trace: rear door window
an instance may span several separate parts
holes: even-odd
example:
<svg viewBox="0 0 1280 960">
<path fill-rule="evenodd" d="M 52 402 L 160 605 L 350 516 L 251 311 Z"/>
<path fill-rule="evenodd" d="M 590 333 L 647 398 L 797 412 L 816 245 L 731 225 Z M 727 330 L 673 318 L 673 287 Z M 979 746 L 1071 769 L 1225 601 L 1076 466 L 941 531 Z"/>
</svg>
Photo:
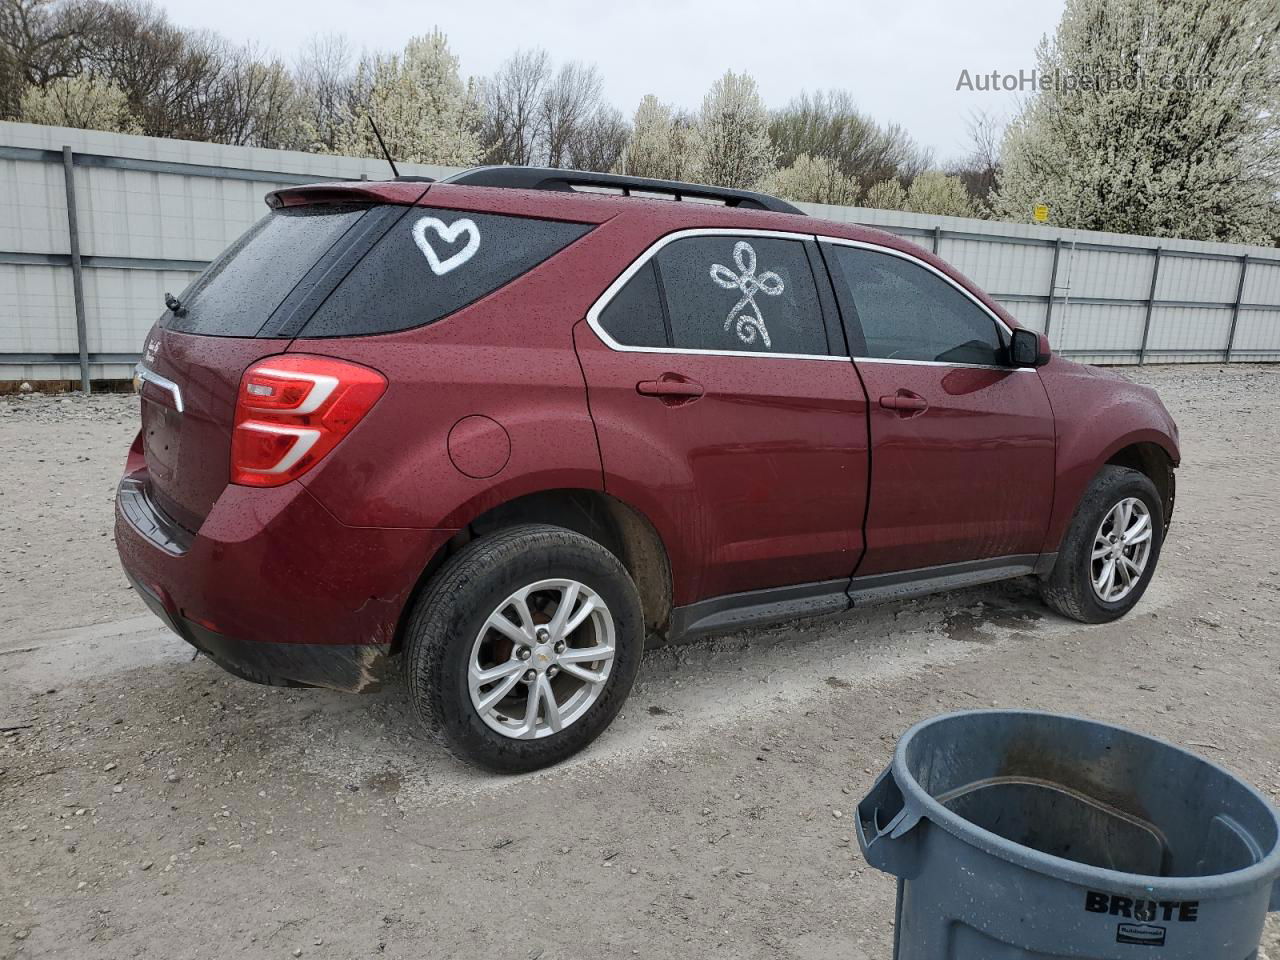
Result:
<svg viewBox="0 0 1280 960">
<path fill-rule="evenodd" d="M 338 207 L 330 205 L 290 207 L 269 213 L 237 240 L 181 294 L 182 315 L 166 314 L 162 326 L 176 332 L 215 336 L 254 337 L 309 269 L 364 215 L 368 208 Z"/>
<path fill-rule="evenodd" d="M 922 266 L 900 256 L 832 243 L 824 248 L 834 257 L 836 289 L 844 304 L 850 304 L 865 337 L 867 358 L 918 360 L 956 364 L 1001 365 L 1004 354 L 1003 343 L 993 317 L 948 281 Z"/>
<path fill-rule="evenodd" d="M 590 225 L 434 208 L 419 208 L 409 211 L 372 248 L 311 317 L 299 334 L 304 337 L 330 337 L 374 334 L 402 330 L 427 324 L 446 316 L 487 295 L 529 271 L 588 232 Z"/>
<path fill-rule="evenodd" d="M 673 345 L 677 348 L 767 354 L 825 355 L 829 353 L 823 316 L 813 275 L 803 241 L 751 235 L 686 236 L 663 247 L 655 258 L 668 312 Z"/>
<path fill-rule="evenodd" d="M 624 346 L 665 348 L 669 346 L 663 307 L 653 262 L 648 260 L 603 308 L 598 321 L 603 330 L 617 343 Z"/>
</svg>

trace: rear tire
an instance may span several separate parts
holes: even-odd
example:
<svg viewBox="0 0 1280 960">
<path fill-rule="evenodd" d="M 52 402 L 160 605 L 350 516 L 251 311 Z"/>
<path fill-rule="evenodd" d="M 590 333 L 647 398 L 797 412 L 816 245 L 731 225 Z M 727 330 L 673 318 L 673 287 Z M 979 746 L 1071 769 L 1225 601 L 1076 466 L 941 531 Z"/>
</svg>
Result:
<svg viewBox="0 0 1280 960">
<path fill-rule="evenodd" d="M 521 524 L 472 542 L 444 564 L 415 604 L 406 630 L 406 669 L 410 697 L 422 721 L 454 756 L 500 773 L 520 773 L 558 763 L 584 748 L 608 726 L 631 691 L 643 653 L 644 627 L 638 591 L 621 562 L 600 544 L 570 530 L 543 524 Z"/>
<path fill-rule="evenodd" d="M 1144 593 L 1154 573 L 1162 546 L 1164 523 L 1162 503 L 1154 484 L 1146 475 L 1126 467 L 1107 465 L 1097 474 L 1084 495 L 1061 544 L 1054 568 L 1040 586 L 1045 603 L 1064 616 L 1086 623 L 1101 623 L 1116 620 L 1135 606 Z"/>
</svg>

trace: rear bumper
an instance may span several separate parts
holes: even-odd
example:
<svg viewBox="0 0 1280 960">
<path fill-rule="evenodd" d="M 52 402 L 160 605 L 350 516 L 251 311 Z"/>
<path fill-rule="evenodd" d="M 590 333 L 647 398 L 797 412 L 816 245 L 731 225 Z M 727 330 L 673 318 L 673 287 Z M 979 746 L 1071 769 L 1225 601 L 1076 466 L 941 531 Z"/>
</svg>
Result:
<svg viewBox="0 0 1280 960">
<path fill-rule="evenodd" d="M 380 688 L 390 669 L 390 644 L 319 644 L 246 641 L 218 634 L 191 620 L 167 610 L 162 599 L 130 575 L 131 584 L 150 609 L 173 631 L 224 669 L 243 679 L 273 686 L 318 686 L 352 692 L 371 692 Z"/>
<path fill-rule="evenodd" d="M 257 682 L 321 686 L 356 692 L 375 689 L 385 674 L 401 616 L 423 569 L 453 531 L 350 527 L 337 520 L 297 482 L 269 490 L 228 486 L 196 533 L 187 531 L 165 516 L 147 495 L 145 470 L 124 477 L 118 488 L 115 531 L 117 547 L 126 575 L 149 608 L 175 632 L 232 673 Z"/>
</svg>

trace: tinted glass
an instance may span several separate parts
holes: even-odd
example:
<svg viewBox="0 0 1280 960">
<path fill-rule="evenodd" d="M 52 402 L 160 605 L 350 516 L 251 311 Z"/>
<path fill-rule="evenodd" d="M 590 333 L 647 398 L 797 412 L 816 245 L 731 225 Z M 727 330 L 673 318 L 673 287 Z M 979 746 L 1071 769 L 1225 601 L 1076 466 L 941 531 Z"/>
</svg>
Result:
<svg viewBox="0 0 1280 960">
<path fill-rule="evenodd" d="M 832 245 L 827 248 L 837 264 L 837 287 L 853 304 L 866 341 L 867 357 L 992 365 L 1003 363 L 1003 347 L 997 328 L 990 316 L 951 284 L 925 268 L 900 257 L 848 246 Z"/>
<path fill-rule="evenodd" d="M 254 336 L 306 272 L 365 213 L 361 207 L 304 206 L 279 210 L 268 214 L 225 251 L 180 297 L 185 315 L 165 314 L 164 326 L 177 332 L 223 336 Z"/>
<path fill-rule="evenodd" d="M 668 347 L 662 304 L 652 261 L 645 264 L 610 301 L 599 317 L 600 326 L 618 343 L 627 346 Z"/>
<path fill-rule="evenodd" d="M 824 355 L 828 352 L 821 311 L 809 262 L 802 242 L 755 236 L 711 236 L 680 239 L 664 247 L 656 257 L 669 313 L 673 342 L 675 347 L 743 352 Z"/>
<path fill-rule="evenodd" d="M 459 211 L 424 208 L 410 211 L 383 236 L 311 318 L 301 332 L 306 337 L 361 335 L 408 329 L 435 321 L 481 298 L 523 274 L 586 233 L 587 225 Z"/>
</svg>

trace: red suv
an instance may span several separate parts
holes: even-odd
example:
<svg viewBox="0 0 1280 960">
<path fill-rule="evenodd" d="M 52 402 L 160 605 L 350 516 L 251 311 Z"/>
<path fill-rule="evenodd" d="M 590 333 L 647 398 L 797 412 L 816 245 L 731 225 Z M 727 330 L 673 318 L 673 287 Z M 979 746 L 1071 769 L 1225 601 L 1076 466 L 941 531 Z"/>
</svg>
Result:
<svg viewBox="0 0 1280 960">
<path fill-rule="evenodd" d="M 230 672 L 256 682 L 369 690 L 399 662 L 421 718 L 459 755 L 502 772 L 537 768 L 579 751 L 608 725 L 632 687 L 645 645 L 1018 576 L 1037 576 L 1050 607 L 1087 623 L 1114 619 L 1134 606 L 1151 580 L 1173 505 L 1178 430 L 1153 390 L 1051 355 L 1048 344 L 934 255 L 886 232 L 810 218 L 775 197 L 670 182 L 527 168 L 478 168 L 444 181 L 307 185 L 270 194 L 268 214 L 176 299 L 148 335 L 139 371 L 142 423 L 117 494 L 116 538 L 125 570 L 147 604 L 175 631 Z"/>
</svg>

